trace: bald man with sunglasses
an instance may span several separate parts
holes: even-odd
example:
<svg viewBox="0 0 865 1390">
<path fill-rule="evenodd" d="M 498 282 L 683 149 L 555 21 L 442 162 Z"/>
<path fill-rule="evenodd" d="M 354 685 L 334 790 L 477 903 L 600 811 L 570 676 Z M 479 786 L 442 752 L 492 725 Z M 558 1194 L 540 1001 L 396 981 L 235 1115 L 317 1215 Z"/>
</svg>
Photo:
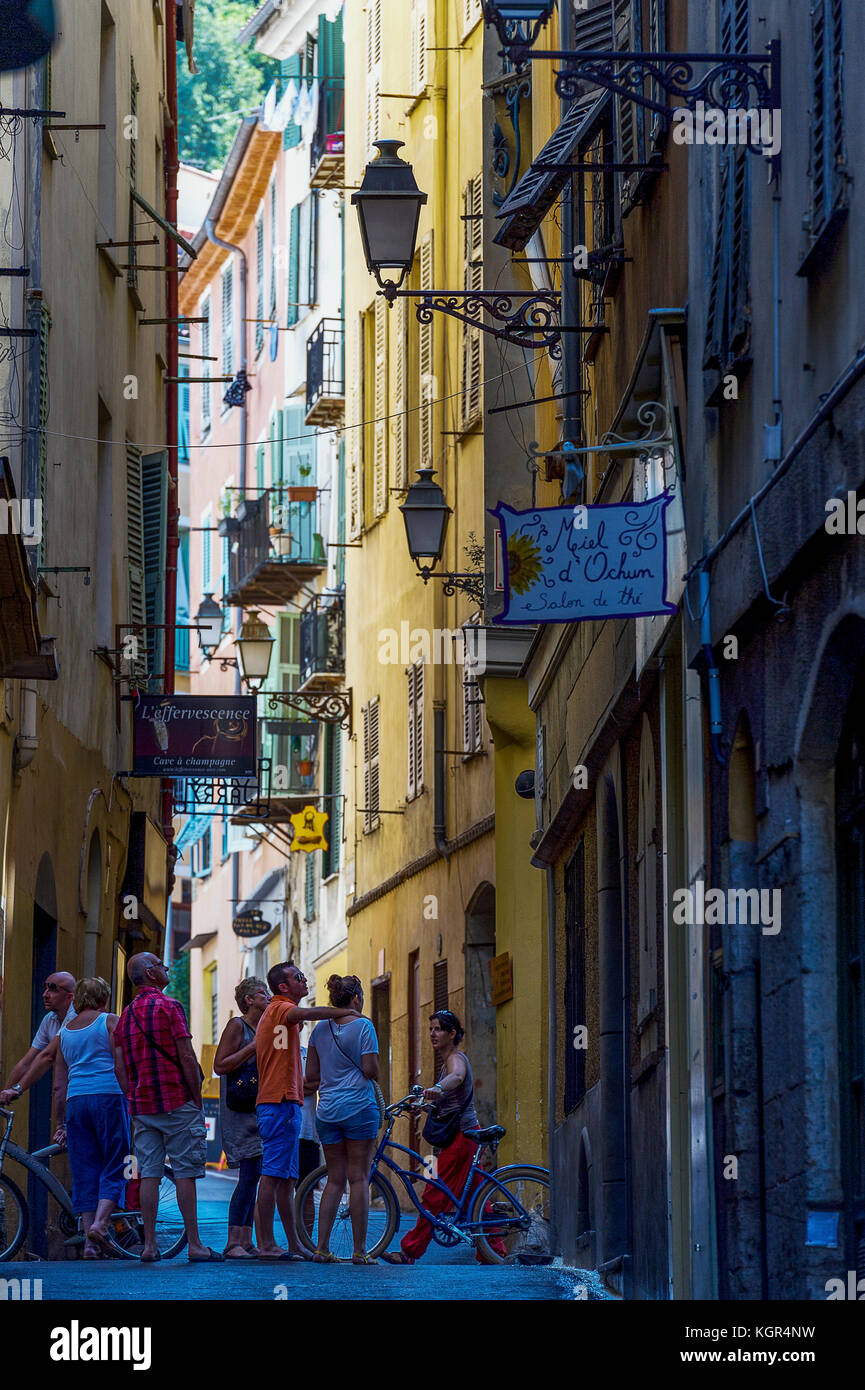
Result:
<svg viewBox="0 0 865 1390">
<path fill-rule="evenodd" d="M 72 1000 L 76 982 L 74 976 L 68 972 L 55 971 L 45 979 L 43 990 L 43 1002 L 47 1011 L 39 1026 L 27 1052 L 12 1069 L 4 1089 L 0 1093 L 0 1104 L 8 1104 L 22 1093 L 18 1083 L 32 1062 L 58 1034 L 65 1021 L 73 1019 L 76 1015 Z M 65 1097 L 67 1078 L 65 1063 L 60 1060 L 55 1064 L 53 1086 L 54 1110 L 59 1111 L 58 1101 Z"/>
</svg>

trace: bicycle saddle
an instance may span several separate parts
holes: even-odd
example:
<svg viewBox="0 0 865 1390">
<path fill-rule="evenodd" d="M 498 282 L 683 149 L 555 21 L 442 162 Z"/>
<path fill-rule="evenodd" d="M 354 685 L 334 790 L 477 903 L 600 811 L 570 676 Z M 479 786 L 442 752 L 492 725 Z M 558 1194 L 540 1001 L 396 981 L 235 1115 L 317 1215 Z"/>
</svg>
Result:
<svg viewBox="0 0 865 1390">
<path fill-rule="evenodd" d="M 470 1129 L 463 1131 L 466 1137 L 480 1144 L 492 1143 L 502 1138 L 506 1133 L 506 1129 L 498 1125 L 493 1125 L 486 1128 L 478 1129 Z"/>
</svg>

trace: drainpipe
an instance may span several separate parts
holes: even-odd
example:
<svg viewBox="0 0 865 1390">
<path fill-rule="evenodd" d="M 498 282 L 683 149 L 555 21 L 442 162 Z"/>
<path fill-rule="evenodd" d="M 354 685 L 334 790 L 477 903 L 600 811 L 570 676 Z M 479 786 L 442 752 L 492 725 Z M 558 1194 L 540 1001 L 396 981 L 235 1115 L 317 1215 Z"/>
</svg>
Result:
<svg viewBox="0 0 865 1390">
<path fill-rule="evenodd" d="M 179 398 L 177 380 L 179 373 L 178 315 L 179 277 L 170 270 L 177 264 L 177 243 L 165 234 L 165 262 L 169 269 L 166 278 L 166 312 L 169 322 L 166 328 L 166 356 L 168 381 L 166 385 L 166 438 L 168 449 L 168 498 L 166 528 L 165 600 L 163 657 L 164 663 L 164 692 L 171 695 L 175 689 L 177 574 L 179 546 L 178 423 Z M 177 227 L 178 187 L 178 122 L 176 24 L 173 12 L 165 23 L 166 103 L 169 110 L 164 125 L 165 216 L 170 225 Z M 163 778 L 161 785 L 162 831 L 168 841 L 171 871 L 176 861 L 173 843 L 173 782 Z"/>
<path fill-rule="evenodd" d="M 20 688 L 20 716 L 19 733 L 14 742 L 13 766 L 16 773 L 28 767 L 32 762 L 39 745 L 36 722 L 36 707 L 37 693 L 35 685 L 23 682 Z"/>
<path fill-rule="evenodd" d="M 701 641 L 707 668 L 711 740 L 714 756 L 720 766 L 726 766 L 727 760 L 722 752 L 720 740 L 723 727 L 721 713 L 720 672 L 715 662 L 711 638 L 710 589 L 710 577 L 708 566 L 699 571 L 699 583 L 701 626 Z"/>
<path fill-rule="evenodd" d="M 564 446 L 581 443 L 581 396 L 574 394 L 580 387 L 580 335 L 563 334 L 562 369 L 562 389 L 564 393 L 562 421 L 562 438 Z M 574 273 L 571 257 L 574 249 L 574 215 L 572 181 L 566 183 L 561 202 L 561 223 L 562 231 L 561 315 L 563 324 L 572 325 L 578 323 L 579 305 L 578 281 Z M 571 50 L 573 42 L 572 0 L 559 0 L 559 48 L 563 51 Z M 585 502 L 585 474 L 579 482 L 579 502 Z M 573 102 L 562 100 L 561 113 L 563 118 Z"/>
</svg>

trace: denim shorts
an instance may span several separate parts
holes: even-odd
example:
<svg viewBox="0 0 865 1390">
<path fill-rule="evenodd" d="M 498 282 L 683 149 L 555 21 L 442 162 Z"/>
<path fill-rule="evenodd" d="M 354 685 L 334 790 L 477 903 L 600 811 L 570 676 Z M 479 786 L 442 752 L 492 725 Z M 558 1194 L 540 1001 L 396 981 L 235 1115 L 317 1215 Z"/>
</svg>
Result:
<svg viewBox="0 0 865 1390">
<path fill-rule="evenodd" d="M 378 1105 L 373 1100 L 353 1115 L 336 1122 L 323 1121 L 318 1112 L 316 1118 L 316 1124 L 321 1144 L 326 1145 L 334 1145 L 346 1140 L 372 1140 L 378 1135 L 380 1120 Z"/>
<path fill-rule="evenodd" d="M 255 1111 L 263 1148 L 262 1175 L 282 1179 L 297 1179 L 299 1175 L 299 1143 L 302 1115 L 302 1107 L 298 1103 L 284 1099 L 278 1103 L 259 1103 Z"/>
</svg>

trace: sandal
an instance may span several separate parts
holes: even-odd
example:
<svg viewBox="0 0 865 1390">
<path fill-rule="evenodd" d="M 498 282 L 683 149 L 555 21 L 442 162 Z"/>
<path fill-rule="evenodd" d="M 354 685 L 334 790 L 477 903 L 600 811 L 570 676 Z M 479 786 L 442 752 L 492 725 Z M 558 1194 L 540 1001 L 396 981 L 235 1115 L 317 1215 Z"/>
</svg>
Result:
<svg viewBox="0 0 865 1390">
<path fill-rule="evenodd" d="M 365 1254 L 361 1256 L 353 1255 L 351 1262 L 354 1265 L 377 1265 L 378 1261 L 375 1257 L 369 1254 Z"/>
<path fill-rule="evenodd" d="M 401 1250 L 394 1252 L 386 1252 L 382 1254 L 380 1258 L 387 1263 L 398 1266 L 407 1265 L 411 1265 L 415 1263 L 414 1259 L 405 1255 Z"/>
<path fill-rule="evenodd" d="M 237 1242 L 226 1247 L 223 1252 L 223 1259 L 229 1260 L 247 1261 L 255 1257 L 248 1252 L 246 1247 Z M 231 1254 L 232 1251 L 239 1251 L 239 1254 Z"/>
<path fill-rule="evenodd" d="M 312 1257 L 312 1261 L 316 1263 L 328 1264 L 335 1263 L 341 1263 L 339 1257 L 331 1251 L 325 1252 L 316 1252 Z"/>
<path fill-rule="evenodd" d="M 191 1254 L 188 1258 L 188 1263 L 200 1263 L 223 1262 L 223 1256 L 211 1247 L 206 1247 L 208 1253 L 204 1256 L 193 1256 Z"/>
</svg>

